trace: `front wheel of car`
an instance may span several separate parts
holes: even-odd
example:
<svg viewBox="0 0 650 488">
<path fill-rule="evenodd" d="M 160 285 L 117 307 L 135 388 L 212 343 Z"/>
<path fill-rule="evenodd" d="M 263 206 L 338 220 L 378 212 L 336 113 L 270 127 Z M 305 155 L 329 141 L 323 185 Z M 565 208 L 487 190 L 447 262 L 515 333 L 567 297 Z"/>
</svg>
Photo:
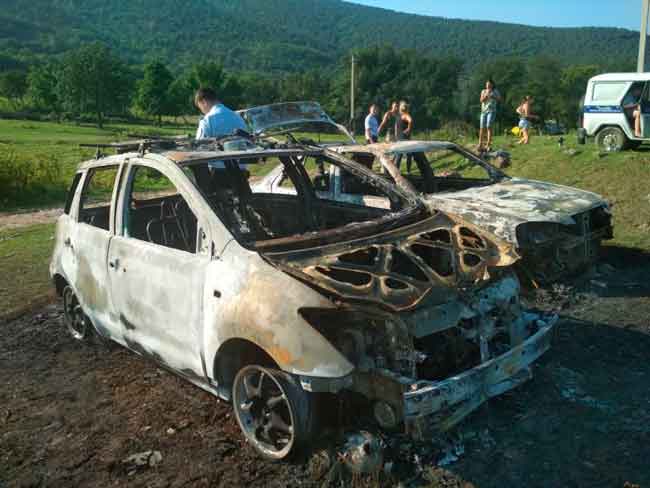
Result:
<svg viewBox="0 0 650 488">
<path fill-rule="evenodd" d="M 242 431 L 250 444 L 263 456 L 272 460 L 284 459 L 298 452 L 311 438 L 314 432 L 313 400 L 308 392 L 304 391 L 292 376 L 281 371 L 256 365 L 249 365 L 241 369 L 235 377 L 232 396 L 235 415 Z"/>
<path fill-rule="evenodd" d="M 627 137 L 621 129 L 617 127 L 607 127 L 600 130 L 596 137 L 596 141 L 600 149 L 605 152 L 618 152 L 624 150 L 627 144 Z"/>
<path fill-rule="evenodd" d="M 88 339 L 92 332 L 92 328 L 87 317 L 83 311 L 78 299 L 71 286 L 67 285 L 64 289 L 62 294 L 63 302 L 63 313 L 64 323 L 68 331 L 74 339 L 81 341 Z"/>
</svg>

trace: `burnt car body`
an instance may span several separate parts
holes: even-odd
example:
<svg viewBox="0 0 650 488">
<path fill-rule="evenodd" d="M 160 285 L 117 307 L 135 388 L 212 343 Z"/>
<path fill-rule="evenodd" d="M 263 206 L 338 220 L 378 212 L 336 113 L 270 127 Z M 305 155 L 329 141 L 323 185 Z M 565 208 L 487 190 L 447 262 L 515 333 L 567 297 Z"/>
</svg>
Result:
<svg viewBox="0 0 650 488">
<path fill-rule="evenodd" d="M 447 142 L 404 141 L 368 146 L 341 146 L 333 149 L 359 161 L 370 156 L 377 157 L 377 166 L 403 188 L 410 188 L 423 194 L 424 201 L 431 207 L 456 215 L 496 235 L 515 246 L 522 257 L 519 266 L 529 277 L 540 283 L 546 284 L 566 275 L 583 269 L 598 259 L 602 240 L 613 238 L 610 206 L 604 198 L 592 192 L 547 182 L 511 177 L 473 153 L 453 143 Z M 404 170 L 406 158 L 412 158 L 413 172 L 400 171 L 400 165 Z"/>
<path fill-rule="evenodd" d="M 325 145 L 335 151 L 366 166 L 377 174 L 391 180 L 411 194 L 418 194 L 432 210 L 441 210 L 462 218 L 512 244 L 523 257 L 518 267 L 530 278 L 540 283 L 547 283 L 584 268 L 598 259 L 601 241 L 613 237 L 611 214 L 608 202 L 595 193 L 552 183 L 511 177 L 470 151 L 454 143 L 441 141 L 404 141 L 359 145 L 348 142 L 348 133 L 343 131 L 341 143 L 330 142 Z M 349 187 L 340 175 L 332 174 L 330 187 L 321 189 L 341 201 L 363 198 L 356 189 Z M 276 106 L 258 107 L 249 118 L 254 120 L 254 130 L 272 132 L 274 127 L 265 127 L 265 118 L 254 118 L 255 113 L 262 113 L 264 109 L 274 111 Z M 275 172 L 259 183 L 270 192 L 287 192 L 278 185 L 281 180 Z M 282 126 L 285 134 L 291 125 L 288 118 Z M 282 116 L 292 114 L 276 114 L 276 120 Z M 303 130 L 298 123 L 295 130 Z M 368 202 L 374 200 L 366 196 Z"/>
<path fill-rule="evenodd" d="M 549 348 L 555 317 L 525 312 L 519 302 L 519 284 L 511 266 L 519 258 L 510 245 L 458 218 L 430 210 L 391 183 L 335 153 L 316 146 L 293 145 L 264 147 L 242 144 L 242 150 L 226 150 L 218 142 L 169 148 L 179 143 L 166 141 L 165 147 L 141 146 L 140 150 L 87 161 L 78 167 L 64 212 L 58 221 L 50 272 L 57 291 L 63 296 L 65 324 L 76 339 L 83 339 L 93 332 L 154 360 L 214 395 L 231 400 L 240 426 L 248 441 L 264 456 L 280 460 L 309 442 L 315 431 L 315 402 L 333 395 L 360 394 L 383 428 L 403 426 L 415 435 L 430 427 L 449 428 L 486 400 L 531 378 L 531 364 Z M 319 197 L 317 175 L 305 169 L 332 164 L 389 202 L 385 209 Z M 258 167 L 280 163 L 291 183 L 295 194 L 273 194 L 251 188 Z"/>
</svg>

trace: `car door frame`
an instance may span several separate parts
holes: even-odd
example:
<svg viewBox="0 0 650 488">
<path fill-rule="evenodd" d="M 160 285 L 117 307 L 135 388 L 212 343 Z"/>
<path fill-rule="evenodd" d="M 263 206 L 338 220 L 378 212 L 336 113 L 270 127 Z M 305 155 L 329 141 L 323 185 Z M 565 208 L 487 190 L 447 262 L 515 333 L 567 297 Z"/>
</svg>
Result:
<svg viewBox="0 0 650 488">
<path fill-rule="evenodd" d="M 112 313 L 112 306 L 110 294 L 104 286 L 108 279 L 106 268 L 107 258 L 111 240 L 114 235 L 116 205 L 124 168 L 124 160 L 122 158 L 115 160 L 103 160 L 91 163 L 80 170 L 82 174 L 73 198 L 69 216 L 71 227 L 69 234 L 65 237 L 64 246 L 72 256 L 70 269 L 66 270 L 64 264 L 66 260 L 62 259 L 63 272 L 68 283 L 73 289 L 84 312 L 97 332 L 103 337 L 115 338 L 119 330 L 119 325 Z M 92 225 L 81 220 L 81 209 L 83 202 L 83 195 L 94 173 L 110 167 L 117 167 L 111 195 L 109 211 L 109 230 Z M 88 259 L 85 255 L 93 252 L 95 259 Z"/>
<path fill-rule="evenodd" d="M 202 383 L 207 375 L 204 353 L 204 325 L 206 321 L 206 301 L 210 299 L 206 294 L 207 276 L 211 262 L 221 249 L 217 247 L 221 244 L 212 238 L 214 234 L 214 215 L 209 206 L 179 166 L 171 163 L 166 158 L 153 154 L 130 158 L 124 166 L 124 176 L 121 180 L 116 211 L 114 245 L 109 251 L 107 267 L 113 262 L 110 287 L 115 305 L 114 313 L 119 317 L 122 330 L 121 343 L 137 353 L 152 357 L 160 363 L 198 383 Z M 116 296 L 116 274 L 123 273 L 128 262 L 115 262 L 115 255 L 120 247 L 138 247 L 145 256 L 148 250 L 154 253 L 170 255 L 170 261 L 179 256 L 181 260 L 194 261 L 199 269 L 204 268 L 195 290 L 191 291 L 196 307 L 195 314 L 190 321 L 191 339 L 176 346 L 169 341 L 165 346 L 156 343 L 156 337 L 145 337 L 153 326 L 145 323 L 135 324 L 126 317 L 122 308 L 124 300 Z M 175 187 L 197 219 L 197 231 L 196 252 L 192 253 L 145 241 L 126 235 L 125 216 L 128 210 L 130 191 L 135 168 L 140 166 L 152 168 L 162 173 Z M 183 349 L 189 342 L 192 352 Z M 224 234 L 225 241 L 233 238 Z M 136 333 L 135 327 L 142 327 Z"/>
</svg>

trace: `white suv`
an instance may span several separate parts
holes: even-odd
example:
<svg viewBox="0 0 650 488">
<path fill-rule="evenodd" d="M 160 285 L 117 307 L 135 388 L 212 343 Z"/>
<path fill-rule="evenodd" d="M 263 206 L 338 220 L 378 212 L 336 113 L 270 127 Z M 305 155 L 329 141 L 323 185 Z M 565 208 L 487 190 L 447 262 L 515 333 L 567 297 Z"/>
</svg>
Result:
<svg viewBox="0 0 650 488">
<path fill-rule="evenodd" d="M 644 141 L 650 140 L 650 103 L 648 105 L 650 85 L 650 73 L 612 73 L 595 76 L 589 80 L 584 98 L 581 128 L 578 133 L 579 141 L 583 141 L 585 136 L 594 137 L 602 150 L 610 152 L 636 147 Z M 641 132 L 639 136 L 635 135 L 634 111 L 638 106 L 640 110 L 640 120 Z"/>
</svg>

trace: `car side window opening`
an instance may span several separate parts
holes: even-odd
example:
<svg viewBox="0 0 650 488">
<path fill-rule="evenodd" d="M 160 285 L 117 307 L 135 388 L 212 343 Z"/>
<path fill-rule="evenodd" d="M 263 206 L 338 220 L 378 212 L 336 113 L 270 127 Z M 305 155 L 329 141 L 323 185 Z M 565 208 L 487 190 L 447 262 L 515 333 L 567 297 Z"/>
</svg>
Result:
<svg viewBox="0 0 650 488">
<path fill-rule="evenodd" d="M 196 253 L 197 225 L 197 219 L 187 203 L 170 179 L 157 169 L 145 166 L 134 165 L 127 193 L 127 207 L 125 213 L 125 235 L 132 238 L 191 253 Z"/>
<path fill-rule="evenodd" d="M 82 193 L 78 217 L 79 221 L 108 231 L 110 223 L 110 215 L 112 195 L 116 176 L 119 168 L 118 165 L 94 168 L 91 168 L 88 172 Z"/>
</svg>

